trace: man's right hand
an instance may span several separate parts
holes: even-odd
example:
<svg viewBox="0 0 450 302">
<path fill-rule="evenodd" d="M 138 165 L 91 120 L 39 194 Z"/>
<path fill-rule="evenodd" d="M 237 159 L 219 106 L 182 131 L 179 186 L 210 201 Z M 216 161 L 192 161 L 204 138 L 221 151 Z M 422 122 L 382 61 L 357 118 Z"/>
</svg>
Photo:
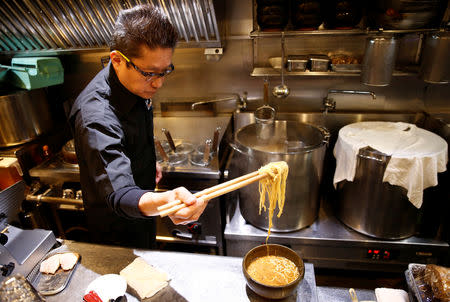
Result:
<svg viewBox="0 0 450 302">
<path fill-rule="evenodd" d="M 179 200 L 186 204 L 187 207 L 181 209 L 173 214 L 168 216 L 174 224 L 180 224 L 185 225 L 192 222 L 197 221 L 203 212 L 207 205 L 207 203 L 201 197 L 197 198 L 184 187 L 180 187 L 173 190 L 175 196 L 173 200 Z"/>
<path fill-rule="evenodd" d="M 178 200 L 186 204 L 186 207 L 168 216 L 174 224 L 182 224 L 184 225 L 198 220 L 198 219 L 203 212 L 207 205 L 207 203 L 201 198 L 197 198 L 183 186 L 172 190 L 160 193 L 148 192 L 141 196 L 138 207 L 143 215 L 148 216 L 155 216 L 159 215 L 158 207 L 173 201 Z"/>
</svg>

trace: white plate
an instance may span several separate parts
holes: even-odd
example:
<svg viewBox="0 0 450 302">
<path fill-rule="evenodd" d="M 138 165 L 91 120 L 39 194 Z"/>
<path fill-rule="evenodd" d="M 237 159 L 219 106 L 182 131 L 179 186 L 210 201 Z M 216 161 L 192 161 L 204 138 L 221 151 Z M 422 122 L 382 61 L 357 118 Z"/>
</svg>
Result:
<svg viewBox="0 0 450 302">
<path fill-rule="evenodd" d="M 126 294 L 127 285 L 126 280 L 122 276 L 115 274 L 107 274 L 99 277 L 92 281 L 88 286 L 85 292 L 86 295 L 91 291 L 96 292 L 99 297 L 100 297 L 102 301 L 108 301 L 111 299 L 115 299 Z"/>
</svg>

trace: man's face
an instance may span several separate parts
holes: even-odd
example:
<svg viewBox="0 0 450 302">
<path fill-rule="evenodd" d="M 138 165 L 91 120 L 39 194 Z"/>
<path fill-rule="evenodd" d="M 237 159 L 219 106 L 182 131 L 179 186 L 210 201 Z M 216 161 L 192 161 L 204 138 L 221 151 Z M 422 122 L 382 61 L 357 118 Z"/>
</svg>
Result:
<svg viewBox="0 0 450 302">
<path fill-rule="evenodd" d="M 110 55 L 111 60 L 119 80 L 125 88 L 134 94 L 145 99 L 150 99 L 163 84 L 165 77 L 156 77 L 149 80 L 133 67 L 131 65 L 127 66 L 127 61 L 120 53 L 113 51 Z M 168 69 L 172 62 L 173 48 L 161 48 L 151 49 L 145 46 L 140 46 L 140 57 L 129 57 L 125 54 L 139 69 L 145 72 L 161 73 Z"/>
</svg>

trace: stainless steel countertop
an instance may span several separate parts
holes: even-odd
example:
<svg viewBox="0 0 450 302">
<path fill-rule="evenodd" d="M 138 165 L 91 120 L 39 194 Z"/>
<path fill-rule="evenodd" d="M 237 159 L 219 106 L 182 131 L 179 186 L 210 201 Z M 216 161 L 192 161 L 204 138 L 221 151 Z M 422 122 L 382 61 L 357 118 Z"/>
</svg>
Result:
<svg viewBox="0 0 450 302">
<path fill-rule="evenodd" d="M 330 213 L 331 209 L 324 207 L 323 202 L 319 212 L 319 218 L 310 226 L 297 231 L 284 233 L 276 232 L 271 233 L 271 238 L 278 238 L 276 243 L 280 244 L 296 242 L 303 244 L 312 244 L 318 241 L 322 241 L 331 246 L 341 246 L 343 241 L 348 246 L 358 245 L 362 242 L 369 244 L 373 243 L 380 244 L 391 247 L 404 246 L 421 246 L 423 245 L 439 247 L 445 249 L 450 246 L 445 242 L 433 239 L 423 238 L 412 236 L 408 238 L 400 240 L 389 240 L 373 238 L 363 235 L 344 226 L 334 215 Z M 231 220 L 226 226 L 224 233 L 226 239 L 243 239 L 241 238 L 256 240 L 260 242 L 264 241 L 267 235 L 267 231 L 255 227 L 245 221 L 240 211 L 239 205 L 237 205 L 234 214 L 231 218 Z"/>
<path fill-rule="evenodd" d="M 142 257 L 150 264 L 168 273 L 171 279 L 169 286 L 145 301 L 191 301 L 195 302 L 214 301 L 269 301 L 256 295 L 247 287 L 241 268 L 243 258 L 189 253 L 144 250 L 84 243 L 67 240 L 63 242 L 70 251 L 81 253 L 81 264 L 77 268 L 67 288 L 58 294 L 46 297 L 46 301 L 82 301 L 83 293 L 90 282 L 101 275 L 111 273 L 118 273 L 138 256 Z M 316 287 L 313 264 L 305 262 L 305 278 L 295 294 L 281 301 L 349 301 L 348 288 L 324 287 Z M 374 292 L 370 290 L 357 290 L 358 298 L 368 300 L 375 300 Z M 138 301 L 135 297 L 127 294 L 127 302 Z"/>
</svg>

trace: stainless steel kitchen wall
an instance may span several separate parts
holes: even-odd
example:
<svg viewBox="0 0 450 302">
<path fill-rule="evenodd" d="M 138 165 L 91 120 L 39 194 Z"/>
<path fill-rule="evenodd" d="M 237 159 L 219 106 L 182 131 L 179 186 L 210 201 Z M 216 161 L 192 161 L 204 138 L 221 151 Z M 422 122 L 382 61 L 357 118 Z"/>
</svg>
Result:
<svg viewBox="0 0 450 302">
<path fill-rule="evenodd" d="M 337 103 L 336 111 L 418 112 L 423 110 L 434 113 L 441 112 L 450 112 L 450 84 L 438 85 L 428 84 L 419 79 L 415 74 L 406 76 L 394 76 L 390 85 L 385 87 L 369 87 L 361 84 L 360 77 L 313 76 L 288 76 L 285 80 L 291 91 L 290 95 L 285 99 L 277 99 L 270 94 L 270 104 L 276 107 L 281 111 L 298 111 L 303 112 L 322 111 L 323 107 L 322 102 L 329 89 L 341 89 L 371 91 L 377 95 L 376 99 L 364 96 L 342 95 L 331 95 Z M 236 93 L 243 95 L 244 91 L 248 92 L 249 110 L 253 110 L 262 104 L 263 92 L 263 77 L 254 77 L 250 76 L 253 67 L 252 62 L 252 41 L 248 39 L 231 39 L 226 41 L 225 53 L 220 61 L 216 62 L 208 61 L 203 53 L 203 49 L 176 49 L 173 60 L 175 71 L 166 80 L 163 86 L 153 98 L 158 112 L 160 102 L 186 102 L 202 98 L 207 98 L 225 94 Z M 101 68 L 100 58 L 109 54 L 105 53 L 83 53 L 64 57 L 63 62 L 66 72 L 65 76 L 64 93 L 66 98 L 74 98 Z M 280 77 L 269 77 L 270 89 L 281 82 Z"/>
<path fill-rule="evenodd" d="M 219 61 L 209 61 L 204 54 L 204 48 L 176 48 L 173 60 L 175 71 L 166 80 L 164 85 L 156 95 L 154 101 L 158 112 L 161 102 L 186 101 L 223 94 L 248 92 L 249 110 L 256 109 L 262 102 L 264 77 L 252 77 L 253 62 L 276 54 L 279 50 L 279 39 L 269 39 L 263 42 L 256 42 L 248 36 L 253 28 L 252 13 L 252 1 L 227 0 L 226 5 L 226 36 L 223 55 Z M 348 77 L 330 76 L 288 76 L 285 81 L 291 90 L 290 96 L 285 99 L 276 99 L 270 95 L 270 103 L 281 111 L 298 111 L 303 112 L 322 111 L 323 107 L 322 102 L 329 89 L 340 89 L 372 91 L 378 96 L 374 101 L 371 97 L 347 95 L 333 95 L 338 111 L 416 112 L 424 110 L 433 113 L 450 112 L 450 84 L 440 85 L 427 84 L 414 75 L 394 76 L 390 85 L 386 87 L 369 87 L 361 84 L 359 76 Z M 60 55 L 65 71 L 65 84 L 60 88 L 60 93 L 54 93 L 62 100 L 73 99 L 95 75 L 102 67 L 100 59 L 108 54 L 108 52 L 80 51 Z M 316 37 L 308 38 L 300 37 L 288 38 L 286 42 L 289 51 L 297 52 L 318 50 L 325 47 L 329 50 L 338 49 L 347 49 L 362 53 L 366 39 L 362 36 L 337 41 L 334 37 Z M 399 62 L 415 60 L 416 38 L 406 37 L 399 50 Z M 270 89 L 281 82 L 280 77 L 269 77 Z M 259 51 L 255 57 L 254 48 L 256 43 L 265 43 Z M 9 58 L 3 57 L 4 61 Z"/>
</svg>

